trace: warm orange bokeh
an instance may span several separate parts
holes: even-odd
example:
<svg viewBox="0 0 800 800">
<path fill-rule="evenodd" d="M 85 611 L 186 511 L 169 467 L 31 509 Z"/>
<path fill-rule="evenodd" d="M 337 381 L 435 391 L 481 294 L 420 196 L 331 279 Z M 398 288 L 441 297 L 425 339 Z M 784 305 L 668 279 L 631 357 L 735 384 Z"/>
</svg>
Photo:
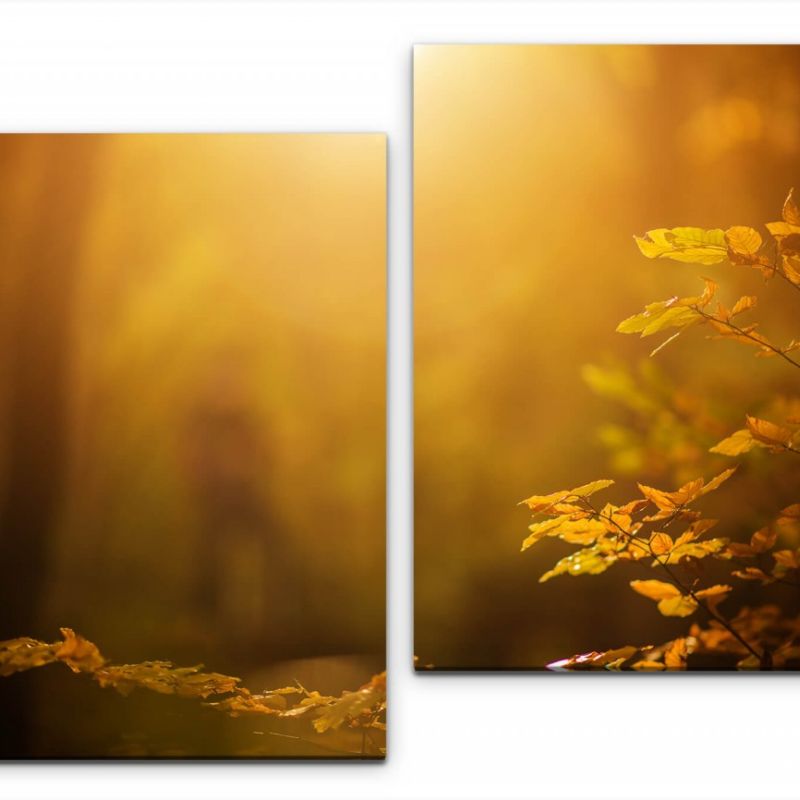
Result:
<svg viewBox="0 0 800 800">
<path fill-rule="evenodd" d="M 797 160 L 800 149 L 800 50 L 791 47 L 457 46 L 417 46 L 414 67 L 414 142 L 416 651 L 421 660 L 442 667 L 535 667 L 569 654 L 677 634 L 679 623 L 647 615 L 614 574 L 537 584 L 537 578 L 565 551 L 552 541 L 519 555 L 529 516 L 514 504 L 528 495 L 573 486 L 600 477 L 622 477 L 630 487 L 634 474 L 620 474 L 598 442 L 597 427 L 618 415 L 617 408 L 593 395 L 580 375 L 583 365 L 611 360 L 635 366 L 655 345 L 615 333 L 615 324 L 653 300 L 696 294 L 703 273 L 721 280 L 728 303 L 754 289 L 769 310 L 760 315 L 770 335 L 781 341 L 797 336 L 794 300 L 750 270 L 647 261 L 631 238 L 652 228 L 694 225 L 706 228 L 754 225 L 777 219 L 788 188 L 799 183 Z M 686 384 L 732 425 L 749 402 L 787 387 L 778 368 L 729 343 L 709 343 L 698 332 L 659 355 L 656 363 L 679 386 Z M 644 466 L 635 474 L 670 485 L 676 477 Z"/>
</svg>

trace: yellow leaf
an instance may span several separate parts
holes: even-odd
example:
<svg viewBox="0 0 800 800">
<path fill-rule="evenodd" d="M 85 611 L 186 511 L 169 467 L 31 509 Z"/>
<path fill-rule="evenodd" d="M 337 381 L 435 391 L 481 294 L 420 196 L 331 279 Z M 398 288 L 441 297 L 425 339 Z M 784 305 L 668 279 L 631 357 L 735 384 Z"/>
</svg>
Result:
<svg viewBox="0 0 800 800">
<path fill-rule="evenodd" d="M 800 285 L 800 259 L 787 256 L 782 257 L 782 270 L 784 274 L 793 285 Z"/>
<path fill-rule="evenodd" d="M 630 582 L 631 587 L 637 592 L 650 599 L 658 601 L 658 610 L 665 616 L 688 616 L 696 610 L 698 604 L 690 596 L 682 594 L 678 588 L 671 584 L 656 580 L 639 580 Z"/>
<path fill-rule="evenodd" d="M 75 634 L 71 628 L 60 628 L 64 641 L 58 648 L 55 653 L 57 659 L 64 662 L 73 672 L 84 672 L 93 673 L 105 664 L 105 660 L 101 655 L 96 645 L 79 635 Z"/>
<path fill-rule="evenodd" d="M 653 315 L 649 322 L 643 328 L 641 334 L 642 338 L 655 334 L 667 328 L 674 327 L 683 328 L 699 320 L 699 314 L 690 308 L 677 306 L 666 309 L 661 313 L 657 315 Z"/>
<path fill-rule="evenodd" d="M 580 520 L 571 520 L 562 524 L 557 531 L 550 535 L 557 536 L 566 542 L 574 544 L 591 544 L 601 536 L 606 533 L 608 529 L 607 524 L 595 519 L 584 519 Z"/>
<path fill-rule="evenodd" d="M 95 676 L 101 686 L 114 688 L 122 694 L 127 695 L 137 688 L 143 688 L 162 694 L 173 694 L 183 697 L 194 697 L 205 698 L 213 694 L 224 694 L 234 690 L 240 679 L 217 673 L 201 673 L 201 666 L 189 667 L 175 667 L 170 661 L 150 661 L 136 664 L 106 666 L 97 670 Z"/>
<path fill-rule="evenodd" d="M 676 507 L 676 503 L 673 501 L 671 493 L 653 488 L 642 484 L 636 484 L 646 499 L 650 501 L 660 509 L 672 511 Z"/>
<path fill-rule="evenodd" d="M 721 473 L 712 479 L 700 489 L 697 496 L 703 496 L 717 489 L 723 483 L 735 473 L 737 467 L 733 467 L 725 470 Z"/>
<path fill-rule="evenodd" d="M 641 252 L 648 258 L 667 258 L 688 263 L 715 264 L 725 259 L 727 250 L 724 232 L 720 229 L 706 230 L 694 227 L 680 227 L 671 229 L 655 229 L 647 232 L 644 237 L 634 237 Z"/>
<path fill-rule="evenodd" d="M 698 606 L 697 602 L 691 597 L 687 595 L 679 595 L 676 597 L 660 600 L 657 607 L 662 615 L 667 616 L 685 617 L 690 615 L 695 612 Z"/>
<path fill-rule="evenodd" d="M 712 613 L 720 603 L 725 600 L 732 587 L 728 585 L 720 585 L 718 584 L 694 593 L 694 597 L 700 600 L 705 600 L 705 604 Z"/>
<path fill-rule="evenodd" d="M 571 519 L 569 515 L 563 515 L 528 526 L 531 532 L 523 542 L 520 551 L 524 551 L 546 536 L 550 535 L 557 529 L 559 525 Z"/>
<path fill-rule="evenodd" d="M 526 505 L 535 513 L 545 513 L 557 504 L 589 497 L 598 491 L 613 485 L 614 480 L 602 479 L 568 490 L 564 490 L 541 496 L 535 495 L 523 500 L 520 504 Z"/>
<path fill-rule="evenodd" d="M 732 590 L 732 586 L 718 584 L 696 592 L 695 591 L 695 596 L 701 599 L 722 597 L 728 594 Z"/>
<path fill-rule="evenodd" d="M 762 570 L 755 567 L 746 567 L 745 569 L 732 572 L 732 575 L 747 580 L 760 580 L 768 582 L 772 579 Z"/>
<path fill-rule="evenodd" d="M 765 527 L 754 533 L 751 538 L 750 545 L 752 549 L 755 553 L 762 553 L 772 548 L 777 540 L 777 530 L 770 529 L 769 527 Z"/>
<path fill-rule="evenodd" d="M 756 445 L 756 441 L 748 429 L 742 429 L 737 431 L 711 448 L 709 452 L 731 456 L 737 456 L 747 452 Z"/>
<path fill-rule="evenodd" d="M 649 541 L 649 544 L 651 552 L 656 555 L 661 555 L 669 552 L 673 547 L 673 541 L 671 535 L 661 532 L 653 533 Z"/>
<path fill-rule="evenodd" d="M 664 652 L 664 665 L 669 669 L 685 669 L 688 653 L 687 642 L 687 638 L 678 638 L 671 642 L 666 648 Z"/>
<path fill-rule="evenodd" d="M 386 672 L 376 676 L 367 684 L 354 692 L 346 692 L 334 702 L 324 707 L 319 717 L 315 719 L 313 725 L 317 732 L 322 733 L 328 730 L 335 730 L 349 719 L 355 719 L 365 712 L 369 712 L 385 702 L 386 694 Z"/>
<path fill-rule="evenodd" d="M 754 439 L 763 444 L 776 449 L 789 448 L 794 437 L 794 433 L 791 429 L 777 425 L 771 422 L 747 415 L 746 420 L 747 427 Z"/>
<path fill-rule="evenodd" d="M 755 229 L 745 226 L 735 226 L 728 229 L 725 233 L 725 239 L 729 248 L 735 253 L 743 255 L 751 255 L 756 253 L 762 245 L 762 239 L 759 233 Z"/>
<path fill-rule="evenodd" d="M 238 693 L 219 701 L 205 704 L 209 707 L 225 712 L 234 718 L 245 715 L 282 715 L 287 704 L 285 699 L 280 692 L 272 692 L 259 695 L 254 695 L 245 689 L 240 689 Z M 294 692 L 300 692 L 298 688 L 292 686 Z"/>
<path fill-rule="evenodd" d="M 691 524 L 684 533 L 679 536 L 675 542 L 675 547 L 679 547 L 695 540 L 719 523 L 717 519 L 701 519 Z"/>
<path fill-rule="evenodd" d="M 574 576 L 585 574 L 595 575 L 606 571 L 611 565 L 617 561 L 618 557 L 615 553 L 596 546 L 577 551 L 561 559 L 554 567 L 539 578 L 539 582 L 543 583 L 558 575 L 567 574 Z"/>
<path fill-rule="evenodd" d="M 617 332 L 628 334 L 639 332 L 642 338 L 657 333 L 665 328 L 676 327 L 682 329 L 703 319 L 697 312 L 688 307 L 672 305 L 666 306 L 667 301 L 663 301 L 664 304 L 651 304 L 642 313 L 634 315 L 622 321 L 616 328 Z"/>
<path fill-rule="evenodd" d="M 800 233 L 800 225 L 784 222 L 775 222 L 767 223 L 766 226 L 770 233 L 779 241 L 786 237 Z"/>
<path fill-rule="evenodd" d="M 735 316 L 756 306 L 757 302 L 757 296 L 742 296 L 734 305 L 730 312 L 730 317 Z"/>
<path fill-rule="evenodd" d="M 788 569 L 800 569 L 800 553 L 794 551 L 788 550 L 775 551 L 772 555 L 776 563 Z"/>
<path fill-rule="evenodd" d="M 645 521 L 655 521 L 667 518 L 698 498 L 716 489 L 734 473 L 735 467 L 724 471 L 705 484 L 703 478 L 698 478 L 688 482 L 673 492 L 662 491 L 642 484 L 638 484 L 639 489 L 645 497 L 658 507 L 659 512 L 646 518 Z"/>
<path fill-rule="evenodd" d="M 606 525 L 595 519 L 586 518 L 573 520 L 570 515 L 563 515 L 528 526 L 531 533 L 524 541 L 522 545 L 522 551 L 526 550 L 541 539 L 547 536 L 556 536 L 569 543 L 578 544 L 590 544 L 607 531 Z"/>
<path fill-rule="evenodd" d="M 653 563 L 670 564 L 680 563 L 683 559 L 688 558 L 701 559 L 711 555 L 719 554 L 723 554 L 723 557 L 727 557 L 726 551 L 729 541 L 727 538 L 715 538 L 702 541 L 695 541 L 683 543 L 674 547 L 669 553 L 667 559 L 658 559 Z"/>
<path fill-rule="evenodd" d="M 56 661 L 55 653 L 60 644 L 49 644 L 27 637 L 13 639 L 0 642 L 0 676 L 8 676 L 12 674 L 52 663 Z"/>
<path fill-rule="evenodd" d="M 672 584 L 657 580 L 652 579 L 650 580 L 635 580 L 630 582 L 630 586 L 638 593 L 652 600 L 659 600 L 668 599 L 680 596 L 680 591 Z"/>
</svg>

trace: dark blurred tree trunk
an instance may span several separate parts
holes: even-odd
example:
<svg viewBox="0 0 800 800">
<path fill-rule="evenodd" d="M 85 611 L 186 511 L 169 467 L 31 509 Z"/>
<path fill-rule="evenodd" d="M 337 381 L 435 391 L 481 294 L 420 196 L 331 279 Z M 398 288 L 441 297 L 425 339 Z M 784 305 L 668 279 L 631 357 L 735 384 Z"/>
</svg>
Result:
<svg viewBox="0 0 800 800">
<path fill-rule="evenodd" d="M 49 541 L 61 493 L 66 457 L 68 398 L 68 378 L 74 292 L 78 275 L 81 245 L 99 139 L 89 136 L 12 136 L 0 138 L 1 175 L 8 191 L 0 224 L 4 269 L 17 271 L 16 291 L 7 329 L 6 353 L 8 382 L 6 423 L 5 484 L 0 503 L 0 639 L 25 635 L 52 639 L 54 632 L 39 630 L 40 611 L 47 581 Z M 4 678 L 14 684 L 0 686 L 0 756 L 28 754 L 33 710 L 25 687 L 31 684 Z M 20 181 L 29 179 L 29 171 L 39 183 L 29 228 L 12 205 Z M 41 172 L 24 168 L 39 159 L 45 161 Z"/>
</svg>

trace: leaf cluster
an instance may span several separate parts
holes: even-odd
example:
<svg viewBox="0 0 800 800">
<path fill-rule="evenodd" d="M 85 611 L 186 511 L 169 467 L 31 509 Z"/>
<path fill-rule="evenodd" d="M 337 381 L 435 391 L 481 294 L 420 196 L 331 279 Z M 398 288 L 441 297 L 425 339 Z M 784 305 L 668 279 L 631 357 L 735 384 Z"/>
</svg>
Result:
<svg viewBox="0 0 800 800">
<path fill-rule="evenodd" d="M 223 712 L 232 717 L 248 715 L 266 715 L 280 719 L 309 718 L 315 731 L 320 734 L 343 727 L 385 730 L 386 694 L 386 672 L 375 675 L 356 691 L 345 691 L 339 696 L 329 696 L 305 689 L 299 684 L 256 693 L 240 685 L 240 678 L 202 670 L 202 665 L 178 668 L 168 661 L 147 661 L 135 664 L 112 665 L 102 656 L 96 645 L 68 628 L 61 628 L 62 642 L 47 643 L 25 637 L 0 642 L 0 677 L 58 662 L 63 663 L 74 672 L 89 674 L 102 688 L 113 688 L 127 697 L 134 689 L 143 689 L 162 694 L 205 700 L 210 697 L 225 696 L 203 704 L 208 708 Z"/>
<path fill-rule="evenodd" d="M 800 618 L 785 618 L 777 606 L 745 607 L 730 619 L 718 610 L 735 588 L 726 582 L 703 585 L 704 561 L 710 559 L 731 567 L 730 578 L 800 588 L 800 548 L 775 549 L 782 526 L 800 524 L 800 503 L 784 508 L 773 522 L 753 533 L 748 542 L 733 542 L 727 537 L 709 536 L 719 520 L 704 518 L 693 504 L 720 487 L 736 472 L 733 466 L 707 482 L 699 476 L 670 491 L 637 483 L 640 496 L 621 504 L 598 503 L 593 496 L 613 485 L 607 478 L 568 490 L 535 496 L 522 501 L 535 516 L 521 549 L 525 551 L 547 536 L 580 546 L 539 577 L 542 583 L 561 575 L 596 575 L 619 563 L 632 564 L 659 575 L 629 582 L 633 591 L 655 603 L 658 611 L 667 617 L 688 617 L 702 609 L 709 622 L 707 629 L 694 624 L 688 635 L 659 646 L 628 646 L 607 651 L 586 653 L 548 665 L 553 669 L 625 669 L 644 670 L 685 669 L 691 658 L 711 654 L 733 654 L 740 669 L 800 668 Z M 800 292 L 800 211 L 790 191 L 782 207 L 782 220 L 765 224 L 771 241 L 766 244 L 757 229 L 739 225 L 724 230 L 689 227 L 653 229 L 635 240 L 645 257 L 712 266 L 724 262 L 755 268 L 768 280 L 777 276 Z M 742 323 L 739 317 L 757 307 L 756 296 L 741 296 L 730 308 L 717 299 L 718 284 L 706 277 L 701 295 L 653 302 L 618 325 L 618 332 L 646 337 L 668 330 L 672 334 L 650 353 L 654 355 L 691 327 L 703 325 L 712 330 L 711 338 L 722 338 L 753 347 L 759 357 L 777 357 L 796 368 L 800 363 L 789 354 L 800 348 L 797 338 L 780 348 L 757 330 L 757 323 Z M 708 449 L 713 453 L 736 458 L 758 447 L 772 453 L 800 453 L 800 415 L 793 410 L 779 423 L 746 413 L 744 426 Z M 604 375 L 592 372 L 589 381 L 618 396 L 645 419 L 660 407 L 625 381 L 610 384 Z"/>
<path fill-rule="evenodd" d="M 614 481 L 601 480 L 572 489 L 541 496 L 534 496 L 522 501 L 539 519 L 528 527 L 530 532 L 522 544 L 522 551 L 528 549 L 545 537 L 554 537 L 582 547 L 559 561 L 538 580 L 543 583 L 559 575 L 593 575 L 603 572 L 616 563 L 631 562 L 653 569 L 664 568 L 668 580 L 634 580 L 629 583 L 634 591 L 656 602 L 658 610 L 665 616 L 690 616 L 704 600 L 706 608 L 716 607 L 732 588 L 726 584 L 699 589 L 696 577 L 698 562 L 708 557 L 728 560 L 728 538 L 706 536 L 718 520 L 706 519 L 691 505 L 719 487 L 734 474 L 735 468 L 727 470 L 706 482 L 701 478 L 691 481 L 672 492 L 638 484 L 640 496 L 620 505 L 610 503 L 596 504 L 591 499 L 594 494 L 609 487 Z M 690 581 L 683 581 L 671 567 L 677 565 L 696 576 Z M 682 523 L 685 527 L 675 538 L 665 529 Z"/>
</svg>

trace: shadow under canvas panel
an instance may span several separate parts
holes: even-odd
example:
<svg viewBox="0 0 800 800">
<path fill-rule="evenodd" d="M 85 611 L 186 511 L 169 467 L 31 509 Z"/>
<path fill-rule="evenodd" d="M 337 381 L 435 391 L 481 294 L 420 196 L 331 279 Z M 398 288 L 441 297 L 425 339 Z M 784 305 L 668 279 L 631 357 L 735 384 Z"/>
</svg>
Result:
<svg viewBox="0 0 800 800">
<path fill-rule="evenodd" d="M 1 135 L 2 187 L 0 194 L 0 489 L 0 758 L 134 757 L 232 757 L 383 758 L 385 739 L 385 357 L 386 143 L 383 135 Z"/>
<path fill-rule="evenodd" d="M 415 486 L 415 649 L 420 669 L 673 670 L 797 669 L 800 664 L 800 505 L 800 209 L 789 189 L 800 184 L 800 48 L 789 46 L 616 46 L 420 45 L 414 53 Z"/>
</svg>

